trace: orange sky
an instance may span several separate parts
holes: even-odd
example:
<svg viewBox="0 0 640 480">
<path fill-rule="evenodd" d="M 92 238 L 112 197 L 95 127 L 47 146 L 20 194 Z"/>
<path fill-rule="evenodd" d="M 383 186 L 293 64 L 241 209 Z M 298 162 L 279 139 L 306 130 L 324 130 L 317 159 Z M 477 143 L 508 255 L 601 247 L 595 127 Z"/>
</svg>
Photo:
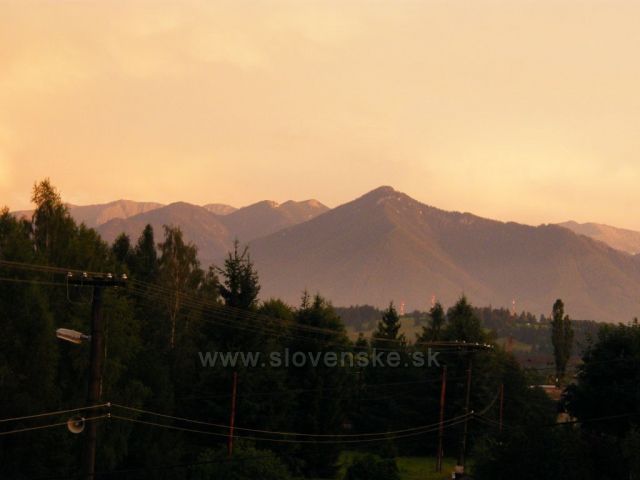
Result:
<svg viewBox="0 0 640 480">
<path fill-rule="evenodd" d="M 21 0 L 0 2 L 0 203 L 15 209 L 28 207 L 32 182 L 48 175 L 70 203 L 96 203 L 121 198 L 158 201 L 223 202 L 241 206 L 264 198 L 279 201 L 315 197 L 332 207 L 385 183 L 431 205 L 533 224 L 574 219 L 640 229 L 640 28 L 640 2 L 623 1 L 320 1 L 194 1 L 158 2 L 64 1 L 32 2 Z"/>
</svg>

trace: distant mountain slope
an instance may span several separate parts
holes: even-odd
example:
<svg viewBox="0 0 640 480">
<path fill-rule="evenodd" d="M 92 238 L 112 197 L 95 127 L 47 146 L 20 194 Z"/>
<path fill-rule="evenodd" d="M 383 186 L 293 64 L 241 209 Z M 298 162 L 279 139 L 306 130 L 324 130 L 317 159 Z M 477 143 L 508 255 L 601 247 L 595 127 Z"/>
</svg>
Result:
<svg viewBox="0 0 640 480">
<path fill-rule="evenodd" d="M 227 215 L 237 210 L 238 209 L 230 205 L 217 203 L 212 203 L 210 204 L 203 205 L 203 208 L 217 215 Z"/>
<path fill-rule="evenodd" d="M 632 254 L 636 254 L 640 253 L 640 232 L 596 223 L 579 223 L 572 221 L 561 223 L 557 225 L 567 228 L 578 234 L 587 236 L 596 240 L 602 241 L 613 248 L 627 252 Z"/>
<path fill-rule="evenodd" d="M 234 235 L 243 243 L 278 231 L 283 228 L 298 224 L 311 219 L 330 209 L 316 200 L 299 201 L 288 201 L 282 204 L 271 201 L 262 201 L 237 210 L 220 219 Z"/>
<path fill-rule="evenodd" d="M 96 227 L 116 218 L 124 219 L 162 207 L 164 205 L 153 202 L 139 202 L 127 200 L 119 200 L 105 204 L 101 204 L 84 206 L 69 206 L 70 212 L 76 221 L 83 222 L 90 227 Z"/>
<path fill-rule="evenodd" d="M 123 199 L 103 204 L 98 204 L 82 206 L 67 204 L 70 213 L 77 222 L 82 222 L 89 227 L 94 228 L 116 218 L 124 219 L 162 207 L 162 204 L 153 202 L 140 202 Z M 33 215 L 33 210 L 13 212 L 15 216 L 29 218 Z"/>
<path fill-rule="evenodd" d="M 219 259 L 231 248 L 234 236 L 221 221 L 221 217 L 210 212 L 203 207 L 182 202 L 178 202 L 125 219 L 114 219 L 98 227 L 98 231 L 105 240 L 111 242 L 121 233 L 127 233 L 134 243 L 147 224 L 151 224 L 154 229 L 156 241 L 161 242 L 163 238 L 163 225 L 179 226 L 183 232 L 186 239 L 198 246 L 200 259 L 207 264 L 215 259 Z"/>
<path fill-rule="evenodd" d="M 127 233 L 134 242 L 148 223 L 153 226 L 157 241 L 161 241 L 163 234 L 163 225 L 173 225 L 181 228 L 187 240 L 192 242 L 198 247 L 200 258 L 205 265 L 214 262 L 219 262 L 231 248 L 235 237 L 244 243 L 314 217 L 328 208 L 315 200 L 300 202 L 289 201 L 280 205 L 274 202 L 266 201 L 245 207 L 224 215 L 218 215 L 210 211 L 211 204 L 203 207 L 182 202 L 175 203 L 130 217 L 114 219 L 99 226 L 97 231 L 110 243 L 121 233 Z"/>
<path fill-rule="evenodd" d="M 264 296 L 276 295 L 296 303 L 305 287 L 311 292 L 320 291 L 338 305 L 365 303 L 382 306 L 392 299 L 405 302 L 408 309 L 427 307 L 433 293 L 448 306 L 464 291 L 476 305 L 510 305 L 515 298 L 518 308 L 538 313 L 548 313 L 555 299 L 563 297 L 569 313 L 575 317 L 612 321 L 627 321 L 640 312 L 640 261 L 636 258 L 558 226 L 533 227 L 484 219 L 467 213 L 447 212 L 420 203 L 389 187 L 381 187 L 353 201 L 331 210 L 311 220 L 251 242 L 251 251 L 260 275 Z"/>
</svg>

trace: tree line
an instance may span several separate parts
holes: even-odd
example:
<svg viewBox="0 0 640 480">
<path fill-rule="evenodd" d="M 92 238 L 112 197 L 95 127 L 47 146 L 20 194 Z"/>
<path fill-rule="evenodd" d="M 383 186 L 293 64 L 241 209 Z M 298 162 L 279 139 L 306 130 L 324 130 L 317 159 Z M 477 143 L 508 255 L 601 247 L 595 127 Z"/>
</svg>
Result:
<svg viewBox="0 0 640 480">
<path fill-rule="evenodd" d="M 416 434 L 378 435 L 382 432 L 402 432 L 438 423 L 443 365 L 447 367 L 445 420 L 464 416 L 468 367 L 472 364 L 471 407 L 483 415 L 468 422 L 467 455 L 471 455 L 477 478 L 513 478 L 516 468 L 518 478 L 614 478 L 612 474 L 638 472 L 632 453 L 639 443 L 637 433 L 638 393 L 640 338 L 637 325 L 604 328 L 584 356 L 578 383 L 568 386 L 562 407 L 577 419 L 621 415 L 614 421 L 555 426 L 559 407 L 540 388 L 531 388 L 537 376 L 521 367 L 512 355 L 499 347 L 475 352 L 455 347 L 441 348 L 438 368 L 417 367 L 407 360 L 415 351 L 426 351 L 433 342 L 492 343 L 477 311 L 464 296 L 448 309 L 436 303 L 418 339 L 404 338 L 394 303 L 381 312 L 374 333 L 350 341 L 342 317 L 323 295 L 303 292 L 296 307 L 276 298 L 259 300 L 260 282 L 248 249 L 237 243 L 221 265 L 202 266 L 195 246 L 185 240 L 179 228 L 166 225 L 161 233 L 147 226 L 136 240 L 121 234 L 110 246 L 93 230 L 74 222 L 55 188 L 46 180 L 34 186 L 32 219 L 16 219 L 5 207 L 0 216 L 0 418 L 8 419 L 84 406 L 88 374 L 88 346 L 59 342 L 54 331 L 62 327 L 88 332 L 91 313 L 91 290 L 68 283 L 55 267 L 128 276 L 128 287 L 105 290 L 104 305 L 106 345 L 101 399 L 131 409 L 111 411 L 131 421 L 104 419 L 99 426 L 98 478 L 234 479 L 255 478 L 337 478 L 345 451 L 358 452 L 388 478 L 398 478 L 393 459 L 399 455 L 434 456 L 438 444 L 437 431 L 424 428 Z M 0 435 L 0 477 L 17 479 L 77 476 L 83 438 L 60 427 Z M 399 368 L 348 365 L 292 367 L 202 367 L 197 352 L 271 352 L 286 350 L 308 352 L 396 351 L 402 360 Z M 446 457 L 457 457 L 464 424 L 450 423 L 442 435 Z M 231 458 L 227 446 L 228 429 L 210 427 L 229 425 L 234 373 L 237 377 L 236 440 Z M 0 424 L 0 433 L 43 425 L 45 420 L 21 419 Z M 370 474 L 369 466 L 358 463 L 344 473 L 350 478 Z M 603 445 L 619 447 L 619 453 L 605 455 Z M 567 342 L 566 325 L 557 334 Z M 65 421 L 68 415 L 57 415 L 52 420 Z M 499 395 L 502 390 L 503 407 L 501 417 Z"/>
</svg>

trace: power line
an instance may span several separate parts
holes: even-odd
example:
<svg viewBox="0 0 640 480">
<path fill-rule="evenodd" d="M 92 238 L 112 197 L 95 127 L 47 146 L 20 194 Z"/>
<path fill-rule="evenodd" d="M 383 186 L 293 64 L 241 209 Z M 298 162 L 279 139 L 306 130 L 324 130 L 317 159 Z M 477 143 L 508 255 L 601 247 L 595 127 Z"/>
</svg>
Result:
<svg viewBox="0 0 640 480">
<path fill-rule="evenodd" d="M 0 419 L 0 423 L 22 420 L 37 418 L 48 416 L 60 415 L 67 413 L 80 411 L 101 408 L 110 406 L 109 402 L 103 404 L 80 407 L 65 410 L 61 410 L 30 415 L 10 418 Z"/>
<path fill-rule="evenodd" d="M 586 418 L 581 420 L 577 419 L 564 422 L 557 422 L 549 424 L 540 425 L 536 425 L 535 428 L 553 428 L 561 426 L 580 424 L 603 421 L 625 418 L 636 416 L 640 415 L 640 412 L 631 412 L 629 413 L 597 417 Z M 485 417 L 477 413 L 474 417 L 492 426 L 499 427 L 499 422 Z M 504 427 L 512 429 L 518 428 L 511 425 L 507 425 L 503 424 Z"/>
<path fill-rule="evenodd" d="M 354 434 L 317 434 L 294 432 L 289 432 L 266 430 L 245 428 L 234 426 L 236 430 L 247 432 L 271 435 L 288 436 L 313 437 L 347 438 L 360 437 L 387 436 L 394 436 L 398 434 L 421 430 L 427 428 L 432 428 L 439 423 L 426 425 L 409 428 L 394 431 Z M 183 422 L 229 430 L 231 427 L 228 425 L 208 422 L 154 412 L 133 407 L 129 407 L 117 404 L 112 404 L 112 407 L 119 408 L 130 411 Z M 453 418 L 456 420 L 464 416 Z M 229 435 L 224 432 L 224 436 Z"/>
<path fill-rule="evenodd" d="M 236 435 L 237 438 L 261 442 L 284 443 L 300 444 L 304 443 L 313 444 L 336 444 L 359 443 L 367 443 L 381 441 L 386 441 L 390 439 L 413 437 L 438 430 L 438 424 L 434 427 L 402 434 L 394 434 L 378 438 L 351 439 L 339 440 L 311 440 L 278 438 L 266 438 L 251 436 Z M 162 428 L 193 433 L 203 434 L 221 437 L 228 437 L 228 433 L 214 432 L 170 425 L 136 419 L 129 417 L 123 417 L 116 415 L 111 415 L 110 418 Z M 459 424 L 465 421 L 466 416 L 453 418 L 445 425 L 445 429 Z"/>
<path fill-rule="evenodd" d="M 316 334 L 322 334 L 333 337 L 345 333 L 337 330 L 296 323 L 290 323 L 278 318 L 271 317 L 266 315 L 220 304 L 216 302 L 199 298 L 190 293 L 172 289 L 164 286 L 132 279 L 128 287 L 130 291 L 139 295 L 150 297 L 150 291 L 160 295 L 179 295 L 184 305 L 194 308 L 208 309 L 206 313 L 212 314 L 215 312 L 218 316 L 217 321 L 221 320 L 227 327 L 263 333 L 270 330 L 273 335 L 295 338 L 288 333 L 266 328 L 263 322 L 267 321 L 278 324 L 285 329 L 293 329 Z M 12 268 L 47 273 L 90 275 L 102 276 L 104 273 L 67 268 L 2 260 L 0 260 L 0 264 Z M 433 347 L 455 351 L 493 348 L 489 345 L 461 342 L 416 342 L 414 346 Z M 236 321 L 240 319 L 250 322 L 261 321 L 259 325 L 238 325 Z M 401 345 L 403 341 L 396 339 L 375 339 L 379 341 Z M 310 337 L 299 337 L 298 339 L 309 341 Z M 340 342 L 334 343 L 341 346 Z"/>
<path fill-rule="evenodd" d="M 229 328 L 250 331 L 264 334 L 270 333 L 279 338 L 286 338 L 305 341 L 311 341 L 315 338 L 292 334 L 288 330 L 292 329 L 312 333 L 317 332 L 320 327 L 313 327 L 313 330 L 309 331 L 309 326 L 297 323 L 286 323 L 281 319 L 254 313 L 197 299 L 182 298 L 183 305 L 199 310 L 203 313 L 215 316 L 211 318 L 206 318 L 202 321 L 220 324 Z M 459 352 L 471 349 L 484 349 L 491 348 L 489 345 L 454 341 L 449 342 L 442 341 L 438 342 L 417 342 L 412 345 L 416 347 L 433 347 L 444 353 L 451 352 Z M 158 299 L 148 291 L 132 285 L 128 290 L 155 303 Z M 238 325 L 237 320 L 244 320 L 253 321 L 257 319 L 279 323 L 284 330 L 278 330 L 275 325 L 255 324 Z M 364 350 L 370 347 L 359 347 L 339 341 L 324 341 L 324 346 L 336 346 L 348 350 L 361 348 Z M 406 345 L 399 339 L 376 339 L 376 341 Z M 334 336 L 342 334 L 340 330 L 321 329 L 324 333 Z M 392 348 L 376 347 L 375 351 L 399 351 Z M 161 292 L 156 292 L 157 295 L 166 295 L 171 290 L 165 290 Z M 215 306 L 215 310 L 206 310 L 203 310 Z"/>
<path fill-rule="evenodd" d="M 339 391 L 344 390 L 344 387 L 335 387 L 327 388 L 326 387 L 319 389 L 284 389 L 259 392 L 243 392 L 242 397 L 261 396 L 274 396 L 281 395 L 285 393 L 297 393 L 318 392 Z M 413 381 L 404 382 L 400 382 L 364 384 L 359 387 L 363 389 L 387 387 L 392 386 L 403 386 L 412 385 L 416 386 L 436 383 L 440 383 L 440 378 L 433 378 L 433 379 Z M 207 395 L 189 395 L 177 397 L 180 400 L 214 399 L 217 398 L 229 398 L 231 395 L 227 393 L 223 394 Z M 449 377 L 449 380 L 460 380 L 467 377 L 463 376 Z M 380 397 L 374 397 L 374 401 Z M 400 392 L 404 394 L 409 392 Z"/>
<path fill-rule="evenodd" d="M 15 283 L 22 283 L 35 284 L 53 286 L 64 286 L 67 284 L 60 282 L 56 282 L 42 281 L 30 279 L 24 279 L 5 277 L 0 277 L 0 282 Z"/>
<path fill-rule="evenodd" d="M 44 425 L 31 427 L 27 427 L 13 430 L 0 432 L 0 436 L 2 436 L 26 432 L 51 428 L 67 425 L 67 421 L 63 422 Z M 110 417 L 109 414 L 102 415 L 93 417 L 84 418 L 84 422 L 88 422 Z"/>
</svg>

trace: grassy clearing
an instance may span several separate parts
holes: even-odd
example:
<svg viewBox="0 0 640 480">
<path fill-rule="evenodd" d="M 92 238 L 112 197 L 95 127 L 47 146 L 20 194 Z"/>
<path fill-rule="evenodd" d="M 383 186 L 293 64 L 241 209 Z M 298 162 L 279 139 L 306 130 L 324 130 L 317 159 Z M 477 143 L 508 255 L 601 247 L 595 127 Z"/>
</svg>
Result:
<svg viewBox="0 0 640 480">
<path fill-rule="evenodd" d="M 435 457 L 398 457 L 396 460 L 402 480 L 443 480 L 451 478 L 451 473 L 456 462 L 455 459 L 445 458 L 443 464 L 443 470 L 440 474 L 435 472 Z M 347 467 L 355 457 L 359 455 L 357 452 L 342 452 L 340 459 L 341 466 L 338 478 L 342 478 Z"/>
<path fill-rule="evenodd" d="M 451 478 L 451 473 L 456 462 L 454 459 L 449 459 L 445 458 L 443 464 L 443 470 L 440 474 L 435 472 L 435 465 L 436 461 L 435 457 L 398 457 L 397 462 L 402 480 L 442 480 Z"/>
</svg>

